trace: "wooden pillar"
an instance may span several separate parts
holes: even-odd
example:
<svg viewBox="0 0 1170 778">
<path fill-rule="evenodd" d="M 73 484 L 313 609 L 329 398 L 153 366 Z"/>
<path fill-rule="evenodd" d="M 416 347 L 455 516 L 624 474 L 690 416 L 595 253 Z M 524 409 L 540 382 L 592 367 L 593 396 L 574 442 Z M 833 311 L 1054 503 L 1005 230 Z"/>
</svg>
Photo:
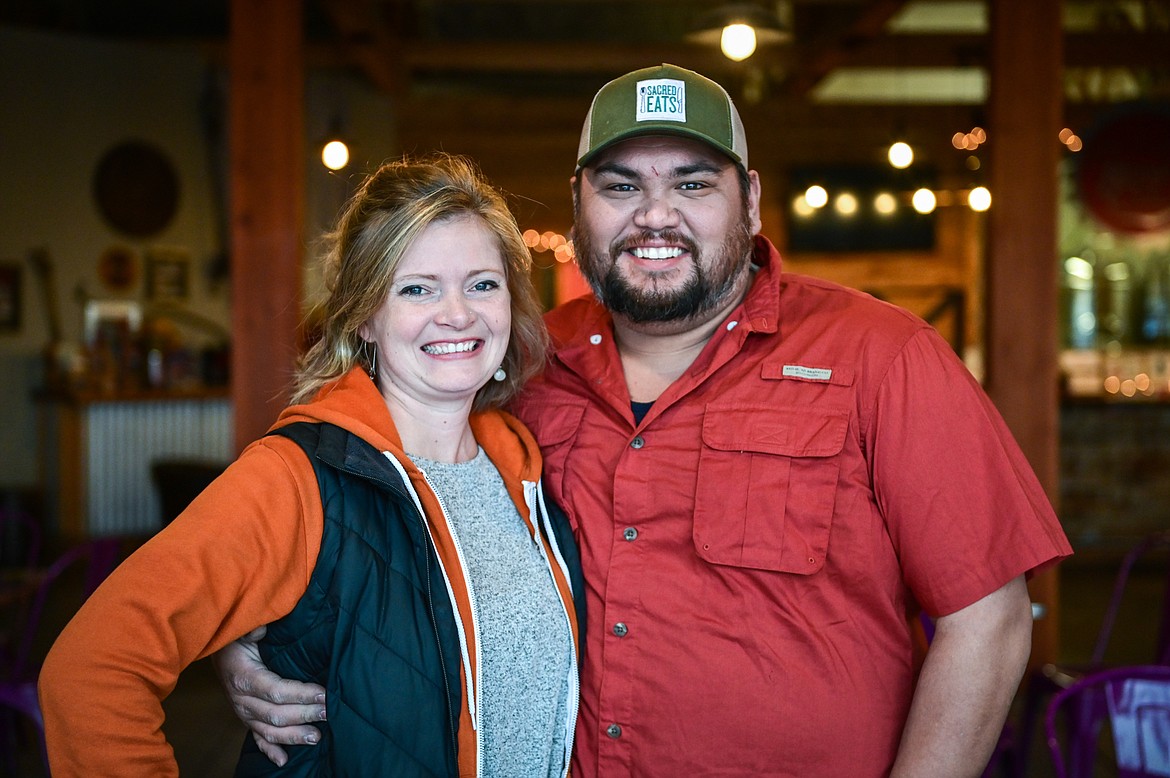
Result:
<svg viewBox="0 0 1170 778">
<path fill-rule="evenodd" d="M 302 0 L 231 0 L 230 37 L 230 180 L 232 316 L 232 388 L 235 446 L 237 451 L 266 431 L 286 402 L 296 355 L 297 332 L 300 316 L 304 182 L 304 48 Z"/>
<path fill-rule="evenodd" d="M 988 391 L 1031 463 L 1054 506 L 1058 498 L 1059 424 L 1057 302 L 1057 231 L 1059 140 L 1063 103 L 1062 82 L 1063 37 L 1060 0 L 990 0 L 989 167 L 993 205 L 989 214 L 987 310 Z M 1056 661 L 1058 650 L 1057 575 L 1054 569 L 1035 576 L 1030 586 L 1033 600 L 1046 606 L 1047 614 L 1034 625 L 1033 663 Z"/>
</svg>

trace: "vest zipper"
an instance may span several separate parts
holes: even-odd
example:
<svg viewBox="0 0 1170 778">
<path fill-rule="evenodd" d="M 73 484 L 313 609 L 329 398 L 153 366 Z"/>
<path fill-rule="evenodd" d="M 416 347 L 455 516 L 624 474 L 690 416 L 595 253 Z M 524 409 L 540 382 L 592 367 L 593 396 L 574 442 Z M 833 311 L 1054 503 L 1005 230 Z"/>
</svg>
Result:
<svg viewBox="0 0 1170 778">
<path fill-rule="evenodd" d="M 449 703 L 451 695 L 442 644 L 437 625 L 437 618 L 434 611 L 433 600 L 433 593 L 430 576 L 431 556 L 429 548 L 424 550 L 425 563 L 427 607 L 431 621 L 433 634 L 438 652 L 439 662 L 444 684 L 445 698 Z M 452 740 L 453 754 L 457 766 L 458 764 L 458 746 L 457 723 L 452 723 L 450 714 L 448 723 Z M 424 532 L 429 536 L 425 518 L 422 514 L 416 514 Z M 458 721 L 458 717 L 454 716 L 456 722 Z"/>
<path fill-rule="evenodd" d="M 475 637 L 475 673 L 468 660 L 468 705 L 476 742 L 476 776 L 483 774 L 483 754 L 482 729 L 479 725 L 479 709 L 481 702 L 481 674 L 478 669 L 482 666 L 480 653 L 481 649 L 478 631 L 478 611 L 476 598 L 465 556 L 458 537 L 451 522 L 448 511 L 439 493 L 435 488 L 424 470 L 420 466 L 419 471 L 436 499 L 449 535 L 453 541 L 462 576 L 466 586 L 471 613 L 471 627 Z M 466 656 L 466 640 L 461 620 L 457 618 L 464 649 Z M 458 614 L 457 603 L 453 602 L 454 610 Z"/>
<path fill-rule="evenodd" d="M 460 644 L 460 651 L 467 669 L 468 705 L 477 746 L 477 775 L 482 773 L 482 751 L 481 736 L 476 708 L 479 688 L 471 688 L 478 684 L 478 674 L 473 675 L 468 652 L 464 626 L 450 582 L 449 575 L 439 559 L 439 568 L 446 582 Z M 426 513 L 419 497 L 401 463 L 387 450 L 383 454 L 401 477 L 403 485 L 412 499 L 426 535 L 434 552 L 438 556 L 438 548 L 426 519 Z M 457 538 L 452 530 L 446 509 L 421 467 L 420 472 L 437 500 L 449 533 L 453 540 L 466 585 L 472 610 L 472 624 L 473 630 L 476 623 L 474 594 L 466 570 L 465 560 Z M 428 606 L 440 652 L 440 661 L 442 662 L 442 647 L 432 606 L 428 599 Z M 444 662 L 444 683 L 449 699 L 450 691 Z M 431 556 L 427 553 L 428 577 L 428 594 L 430 590 L 429 568 Z M 458 764 L 458 739 L 456 726 L 455 743 Z M 478 660 L 479 645 L 477 640 L 476 647 Z"/>
</svg>

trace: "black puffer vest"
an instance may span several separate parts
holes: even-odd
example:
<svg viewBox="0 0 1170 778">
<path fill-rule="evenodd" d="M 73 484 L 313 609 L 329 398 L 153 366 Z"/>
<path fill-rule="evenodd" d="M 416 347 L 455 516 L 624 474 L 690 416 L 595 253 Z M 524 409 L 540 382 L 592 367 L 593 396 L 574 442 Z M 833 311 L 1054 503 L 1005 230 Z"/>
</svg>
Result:
<svg viewBox="0 0 1170 778">
<path fill-rule="evenodd" d="M 293 440 L 304 449 L 317 475 L 325 515 L 321 550 L 307 589 L 291 613 L 270 625 L 260 648 L 265 664 L 281 677 L 318 683 L 326 687 L 329 721 L 318 724 L 323 736 L 318 746 L 288 746 L 289 764 L 278 769 L 258 751 L 251 736 L 246 737 L 236 776 L 457 776 L 457 732 L 462 695 L 460 676 L 460 645 L 455 615 L 426 526 L 398 472 L 381 452 L 347 431 L 333 425 L 298 423 L 274 431 Z M 578 555 L 565 515 L 549 505 L 556 541 L 569 568 L 580 625 L 584 625 L 583 588 Z"/>
</svg>

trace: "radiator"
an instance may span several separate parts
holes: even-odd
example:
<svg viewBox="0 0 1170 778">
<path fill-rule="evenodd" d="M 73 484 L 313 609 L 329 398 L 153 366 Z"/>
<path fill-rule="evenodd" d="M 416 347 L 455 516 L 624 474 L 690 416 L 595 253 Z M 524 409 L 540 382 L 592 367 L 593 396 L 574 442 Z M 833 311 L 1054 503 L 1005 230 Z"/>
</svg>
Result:
<svg viewBox="0 0 1170 778">
<path fill-rule="evenodd" d="M 178 399 L 140 402 L 100 402 L 89 405 L 85 413 L 83 437 L 85 447 L 86 523 L 90 535 L 151 534 L 162 526 L 160 500 L 151 479 L 151 463 L 164 459 L 200 459 L 226 463 L 232 459 L 232 418 L 230 401 L 226 399 Z"/>
</svg>

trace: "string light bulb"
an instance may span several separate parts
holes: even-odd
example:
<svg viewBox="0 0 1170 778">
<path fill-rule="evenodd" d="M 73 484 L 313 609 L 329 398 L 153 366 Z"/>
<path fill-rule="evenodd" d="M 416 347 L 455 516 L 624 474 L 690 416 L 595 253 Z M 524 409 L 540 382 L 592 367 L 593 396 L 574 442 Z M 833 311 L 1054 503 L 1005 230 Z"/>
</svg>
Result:
<svg viewBox="0 0 1170 778">
<path fill-rule="evenodd" d="M 990 192 L 985 186 L 977 186 L 968 193 L 967 201 L 968 205 L 973 211 L 980 212 L 985 212 L 990 208 L 992 200 Z"/>
<path fill-rule="evenodd" d="M 912 147 L 907 143 L 903 141 L 896 141 L 889 147 L 887 155 L 890 165 L 897 169 L 904 169 L 908 167 L 912 164 L 914 157 L 914 153 Z"/>
<path fill-rule="evenodd" d="M 814 209 L 818 209 L 825 206 L 828 202 L 828 194 L 824 187 L 817 185 L 812 185 L 805 191 L 804 198 L 807 204 Z"/>
<path fill-rule="evenodd" d="M 927 188 L 920 188 L 913 193 L 912 198 L 912 205 L 916 212 L 923 214 L 928 214 L 934 211 L 937 205 L 937 198 L 934 192 Z"/>
</svg>

